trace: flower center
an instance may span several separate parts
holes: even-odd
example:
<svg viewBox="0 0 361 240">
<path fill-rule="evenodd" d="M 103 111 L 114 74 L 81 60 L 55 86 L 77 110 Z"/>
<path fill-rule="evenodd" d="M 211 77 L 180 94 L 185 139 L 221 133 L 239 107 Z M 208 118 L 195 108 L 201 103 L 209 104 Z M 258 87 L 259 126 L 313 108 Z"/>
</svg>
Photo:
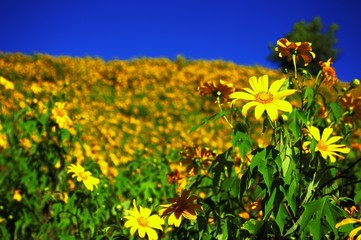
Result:
<svg viewBox="0 0 361 240">
<path fill-rule="evenodd" d="M 328 145 L 322 140 L 321 140 L 317 143 L 316 147 L 317 145 L 318 149 L 325 151 L 327 151 L 328 147 Z"/>
<path fill-rule="evenodd" d="M 84 172 L 79 172 L 79 176 L 81 177 L 83 181 L 87 180 L 88 177 L 86 173 Z"/>
<path fill-rule="evenodd" d="M 259 93 L 255 95 L 256 101 L 260 103 L 265 104 L 269 103 L 273 101 L 273 95 L 271 93 L 262 91 L 262 92 Z"/>
<path fill-rule="evenodd" d="M 137 220 L 138 224 L 143 227 L 147 227 L 148 226 L 148 222 L 145 218 L 141 216 L 142 217 L 138 217 Z"/>
</svg>

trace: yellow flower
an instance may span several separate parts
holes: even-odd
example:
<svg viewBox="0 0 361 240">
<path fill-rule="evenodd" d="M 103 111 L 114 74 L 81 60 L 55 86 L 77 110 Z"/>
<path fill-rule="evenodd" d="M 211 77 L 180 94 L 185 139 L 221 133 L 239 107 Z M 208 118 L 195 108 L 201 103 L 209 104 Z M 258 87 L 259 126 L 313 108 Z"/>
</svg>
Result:
<svg viewBox="0 0 361 240">
<path fill-rule="evenodd" d="M 308 130 L 312 136 L 317 142 L 315 149 L 316 152 L 320 152 L 322 157 L 326 160 L 329 156 L 331 162 L 335 162 L 336 160 L 337 159 L 333 156 L 337 156 L 343 159 L 343 156 L 340 155 L 335 152 L 345 153 L 349 153 L 350 149 L 343 144 L 333 144 L 343 138 L 339 136 L 334 136 L 330 137 L 333 131 L 332 127 L 328 127 L 323 130 L 322 136 L 320 136 L 320 132 L 318 128 L 311 126 Z M 303 145 L 304 148 L 311 144 L 311 141 L 306 141 Z"/>
<path fill-rule="evenodd" d="M 100 180 L 97 178 L 93 177 L 91 172 L 85 170 L 81 165 L 77 163 L 76 165 L 74 164 L 70 164 L 72 165 L 68 166 L 68 170 L 67 173 L 69 173 L 73 172 L 72 178 L 73 178 L 77 177 L 77 181 L 79 182 L 82 181 L 87 189 L 90 191 L 93 191 L 95 185 L 97 188 L 97 184 L 99 184 Z"/>
<path fill-rule="evenodd" d="M 6 134 L 4 134 L 0 133 L 0 150 L 5 149 L 9 147 L 9 144 L 8 143 Z"/>
<path fill-rule="evenodd" d="M 16 189 L 14 192 L 13 197 L 13 199 L 19 202 L 22 200 L 22 195 L 20 191 L 21 190 Z"/>
<path fill-rule="evenodd" d="M 297 90 L 283 90 L 279 91 L 286 79 L 277 80 L 269 86 L 269 82 L 268 75 L 265 75 L 258 78 L 258 79 L 254 76 L 249 79 L 249 82 L 252 89 L 248 88 L 242 88 L 247 92 L 235 92 L 230 95 L 234 102 L 240 99 L 252 101 L 243 105 L 242 114 L 243 116 L 247 116 L 247 113 L 250 108 L 255 106 L 255 115 L 256 119 L 259 119 L 265 110 L 272 121 L 277 120 L 278 116 L 278 110 L 289 112 L 292 112 L 292 105 L 288 101 L 282 100 L 287 96 L 292 94 Z"/>
<path fill-rule="evenodd" d="M 7 89 L 10 90 L 14 90 L 14 83 L 8 80 L 1 76 L 0 77 L 0 85 L 4 86 L 6 90 Z"/>
<path fill-rule="evenodd" d="M 361 221 L 360 219 L 350 218 L 345 218 L 347 219 L 343 219 L 341 222 L 337 223 L 335 227 L 338 228 L 344 225 L 350 224 L 361 223 Z M 359 231 L 361 231 L 361 226 L 354 228 L 349 234 L 348 240 L 353 240 L 355 236 L 356 236 Z M 361 240 L 361 235 L 360 235 L 355 239 L 357 240 Z"/>
<path fill-rule="evenodd" d="M 196 210 L 203 211 L 201 206 L 197 203 L 193 203 L 198 197 L 194 195 L 189 196 L 190 191 L 184 189 L 180 197 L 173 198 L 169 198 L 168 201 L 173 203 L 170 204 L 160 205 L 165 208 L 161 210 L 160 209 L 159 214 L 163 216 L 169 216 L 168 219 L 168 224 L 171 225 L 178 227 L 180 226 L 182 220 L 182 216 L 190 220 L 195 220 L 197 219 L 197 215 Z"/>
<path fill-rule="evenodd" d="M 130 227 L 130 231 L 131 235 L 135 235 L 134 234 L 138 229 L 138 235 L 142 238 L 144 238 L 146 233 L 150 240 L 158 239 L 158 235 L 155 229 L 159 229 L 159 230 L 163 231 L 162 225 L 164 224 L 164 220 L 157 215 L 151 215 L 151 211 L 150 209 L 139 206 L 139 211 L 137 207 L 134 199 L 133 202 L 133 210 L 127 210 L 125 211 L 131 215 L 129 216 L 124 216 L 127 220 L 124 225 L 125 229 Z"/>
</svg>

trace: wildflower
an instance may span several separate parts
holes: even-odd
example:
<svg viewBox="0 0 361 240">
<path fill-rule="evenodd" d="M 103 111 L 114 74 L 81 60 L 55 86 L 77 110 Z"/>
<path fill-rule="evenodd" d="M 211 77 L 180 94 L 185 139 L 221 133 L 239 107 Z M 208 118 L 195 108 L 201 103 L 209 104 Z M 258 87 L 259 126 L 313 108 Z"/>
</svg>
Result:
<svg viewBox="0 0 361 240">
<path fill-rule="evenodd" d="M 213 159 L 213 153 L 210 149 L 203 148 L 195 144 L 194 143 L 193 147 L 189 146 L 185 146 L 183 147 L 184 151 L 180 153 L 182 156 L 181 163 L 186 166 L 186 171 L 191 175 L 197 175 L 201 169 L 205 171 L 210 165 Z"/>
<path fill-rule="evenodd" d="M 235 91 L 235 88 L 234 88 L 232 83 L 226 84 L 226 82 L 222 80 L 221 79 L 217 85 L 214 81 L 209 81 L 202 84 L 202 86 L 199 86 L 197 90 L 198 90 L 201 96 L 210 95 L 211 95 L 217 99 L 218 97 L 220 102 L 220 103 L 229 102 L 230 100 L 229 95 Z"/>
<path fill-rule="evenodd" d="M 169 198 L 168 201 L 172 203 L 170 204 L 160 205 L 165 208 L 161 210 L 160 209 L 159 214 L 162 216 L 168 216 L 168 224 L 171 225 L 178 227 L 180 226 L 182 220 L 182 216 L 190 220 L 195 220 L 197 219 L 197 215 L 196 210 L 203 211 L 201 206 L 197 203 L 193 203 L 198 197 L 194 195 L 189 196 L 190 191 L 184 189 L 180 197 L 173 198 Z"/>
<path fill-rule="evenodd" d="M 361 223 L 361 220 L 359 219 L 353 218 L 352 216 L 355 211 L 359 214 L 359 213 L 354 205 L 350 211 L 346 209 L 345 208 L 346 212 L 350 215 L 350 218 L 346 218 L 336 224 L 336 229 L 340 228 L 342 226 L 350 224 Z M 361 232 L 361 226 L 359 226 L 350 231 L 349 235 L 348 240 L 353 240 L 356 235 L 357 235 L 360 230 Z M 361 235 L 360 234 L 357 238 L 357 240 L 361 239 Z"/>
<path fill-rule="evenodd" d="M 6 134 L 4 134 L 0 133 L 0 150 L 2 150 L 8 148 L 9 146 L 7 139 L 7 138 Z"/>
<path fill-rule="evenodd" d="M 329 156 L 331 162 L 335 162 L 336 160 L 337 159 L 333 156 L 337 156 L 341 159 L 343 159 L 344 158 L 340 155 L 335 152 L 345 153 L 349 153 L 350 149 L 343 144 L 333 144 L 336 142 L 342 138 L 342 137 L 338 136 L 334 136 L 330 137 L 333 131 L 332 127 L 328 127 L 323 130 L 322 136 L 320 136 L 320 132 L 318 128 L 311 126 L 308 130 L 312 136 L 317 142 L 315 149 L 316 152 L 320 152 L 322 157 L 326 160 Z M 306 141 L 303 146 L 306 147 L 311 144 L 311 141 Z"/>
<path fill-rule="evenodd" d="M 321 75 L 323 79 L 323 83 L 325 83 L 325 85 L 331 87 L 335 85 L 338 81 L 336 74 L 336 72 L 334 68 L 330 66 L 332 62 L 332 58 L 329 58 L 326 62 L 320 61 L 319 64 L 322 68 L 321 73 Z"/>
<path fill-rule="evenodd" d="M 10 90 L 14 90 L 14 83 L 8 80 L 1 76 L 0 77 L 0 85 L 4 86 L 5 89 Z"/>
<path fill-rule="evenodd" d="M 124 216 L 127 220 L 124 225 L 125 229 L 130 227 L 130 231 L 131 235 L 135 235 L 134 234 L 138 229 L 138 235 L 142 238 L 144 238 L 146 233 L 148 237 L 148 239 L 155 240 L 153 239 L 158 239 L 158 235 L 156 231 L 153 229 L 158 229 L 162 231 L 163 231 L 162 225 L 164 224 L 164 220 L 157 215 L 151 215 L 151 211 L 150 209 L 139 206 L 139 211 L 137 207 L 134 199 L 133 202 L 133 210 L 125 210 L 131 215 L 129 216 Z"/>
<path fill-rule="evenodd" d="M 20 145 L 26 150 L 29 150 L 31 148 L 32 144 L 31 140 L 30 140 L 27 138 L 23 138 L 18 141 L 20 141 Z"/>
<path fill-rule="evenodd" d="M 21 190 L 16 189 L 14 192 L 13 197 L 14 200 L 20 202 L 21 201 L 23 196 L 22 195 L 20 191 Z"/>
<path fill-rule="evenodd" d="M 287 101 L 282 99 L 292 94 L 297 90 L 283 90 L 279 91 L 281 87 L 286 80 L 286 78 L 280 80 L 276 80 L 269 88 L 269 82 L 268 75 L 265 75 L 258 78 L 258 79 L 254 76 L 249 79 L 249 82 L 252 89 L 248 88 L 242 88 L 247 92 L 235 92 L 230 95 L 234 102 L 240 99 L 246 100 L 250 100 L 252 102 L 247 103 L 243 106 L 242 113 L 243 116 L 247 116 L 247 113 L 250 108 L 255 106 L 255 114 L 256 120 L 260 118 L 265 110 L 272 121 L 276 121 L 278 118 L 278 110 L 289 112 L 292 112 L 292 105 Z"/>
<path fill-rule="evenodd" d="M 277 46 L 274 50 L 279 51 L 279 57 L 284 58 L 282 57 L 286 57 L 289 62 L 293 60 L 293 55 L 295 55 L 295 59 L 296 63 L 300 63 L 306 66 L 314 59 L 316 55 L 312 51 L 312 43 L 306 42 L 292 42 L 288 41 L 286 38 L 282 38 L 277 41 Z"/>
<path fill-rule="evenodd" d="M 341 98 L 340 103 L 342 107 L 346 110 L 344 115 L 343 120 L 347 123 L 351 123 L 356 126 L 358 126 L 358 124 L 361 119 L 361 97 L 354 98 L 354 96 L 350 93 L 348 93 Z"/>
<path fill-rule="evenodd" d="M 87 189 L 90 191 L 93 191 L 95 185 L 96 187 L 98 183 L 99 185 L 100 180 L 97 178 L 93 177 L 91 172 L 85 170 L 81 165 L 77 163 L 76 165 L 74 164 L 70 164 L 72 165 L 68 166 L 68 170 L 67 173 L 69 173 L 73 172 L 72 178 L 73 178 L 77 177 L 77 181 L 79 182 L 82 181 Z"/>
<path fill-rule="evenodd" d="M 60 128 L 68 130 L 72 135 L 76 135 L 76 131 L 74 127 L 73 128 L 73 123 L 69 116 L 68 115 L 67 111 L 65 108 L 65 103 L 60 102 L 56 102 L 54 107 L 51 112 L 52 112 L 52 117 L 58 125 L 59 127 Z"/>
</svg>

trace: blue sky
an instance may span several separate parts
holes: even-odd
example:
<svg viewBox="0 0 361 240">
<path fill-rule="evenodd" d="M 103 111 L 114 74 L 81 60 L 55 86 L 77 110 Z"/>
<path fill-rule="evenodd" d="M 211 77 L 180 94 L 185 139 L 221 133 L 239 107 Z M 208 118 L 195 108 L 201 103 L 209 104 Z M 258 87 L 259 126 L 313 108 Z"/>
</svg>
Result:
<svg viewBox="0 0 361 240">
<path fill-rule="evenodd" d="M 277 67 L 266 59 L 269 53 L 269 44 L 274 43 L 285 34 L 291 31 L 294 23 L 303 20 L 309 23 L 315 16 L 320 16 L 326 30 L 331 23 L 337 23 L 340 28 L 336 35 L 338 39 L 336 47 L 342 49 L 342 53 L 334 64 L 339 78 L 344 81 L 349 81 L 355 78 L 361 78 L 361 46 L 360 42 L 361 34 L 361 0 L 341 0 L 268 1 L 192 0 L 166 0 L 106 0 L 102 1 L 88 0 L 0 0 L 0 52 L 21 52 L 26 54 L 43 53 L 56 56 L 60 55 L 101 57 L 106 60 L 117 59 L 129 59 L 139 57 L 165 57 L 173 59 L 179 54 L 191 59 L 220 59 L 234 62 L 241 65 L 259 65 L 272 68 Z"/>
</svg>

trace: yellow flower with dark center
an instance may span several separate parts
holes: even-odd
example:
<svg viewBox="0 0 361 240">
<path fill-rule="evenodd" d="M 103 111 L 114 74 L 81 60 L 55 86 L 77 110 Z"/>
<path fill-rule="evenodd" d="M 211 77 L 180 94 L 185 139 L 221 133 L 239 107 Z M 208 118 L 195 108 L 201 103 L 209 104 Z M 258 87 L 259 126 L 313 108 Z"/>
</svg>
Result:
<svg viewBox="0 0 361 240">
<path fill-rule="evenodd" d="M 220 80 L 218 84 L 213 81 L 209 81 L 202 84 L 202 86 L 199 86 L 197 90 L 198 90 L 201 96 L 210 95 L 212 95 L 215 99 L 219 98 L 220 103 L 222 103 L 230 101 L 229 95 L 235 91 L 235 88 L 234 88 L 232 83 L 227 84 L 224 80 Z"/>
<path fill-rule="evenodd" d="M 309 132 L 312 136 L 317 142 L 315 149 L 316 152 L 320 152 L 321 156 L 325 159 L 329 157 L 331 162 L 335 162 L 336 160 L 335 156 L 337 156 L 341 159 L 345 158 L 336 152 L 344 153 L 345 154 L 350 152 L 350 149 L 343 144 L 333 144 L 335 143 L 341 139 L 343 138 L 339 136 L 334 136 L 330 137 L 333 131 L 332 127 L 328 127 L 324 129 L 322 135 L 320 135 L 320 133 L 319 129 L 313 126 L 312 126 L 308 128 Z M 308 141 L 304 142 L 303 147 L 306 148 L 311 144 L 311 141 Z"/>
<path fill-rule="evenodd" d="M 196 220 L 197 218 L 197 214 L 196 210 L 203 212 L 201 211 L 203 211 L 202 207 L 198 204 L 193 202 L 198 199 L 198 197 L 194 195 L 189 196 L 190 191 L 184 189 L 180 197 L 173 198 L 169 198 L 168 201 L 172 203 L 170 204 L 161 205 L 164 209 L 160 210 L 159 213 L 160 215 L 165 217 L 168 216 L 168 224 L 171 225 L 178 227 L 180 226 L 182 220 L 182 216 L 190 220 Z"/>
<path fill-rule="evenodd" d="M 279 52 L 279 57 L 286 57 L 290 63 L 293 59 L 293 55 L 295 55 L 295 59 L 296 63 L 301 64 L 306 66 L 314 59 L 316 55 L 312 51 L 312 44 L 308 42 L 291 42 L 286 39 L 286 38 L 282 38 L 277 41 L 277 47 L 274 49 Z"/>
<path fill-rule="evenodd" d="M 268 75 L 265 75 L 258 78 L 258 79 L 254 76 L 249 79 L 249 82 L 252 89 L 248 88 L 242 88 L 247 92 L 236 92 L 231 94 L 230 97 L 234 102 L 242 99 L 252 101 L 245 104 L 242 109 L 242 115 L 247 117 L 247 112 L 251 107 L 255 107 L 255 115 L 256 119 L 260 119 L 265 110 L 272 121 L 276 121 L 278 117 L 278 110 L 289 112 L 292 112 L 292 105 L 288 101 L 282 100 L 287 96 L 293 94 L 297 90 L 280 90 L 283 84 L 286 80 L 286 78 L 273 82 L 269 88 L 269 82 Z"/>
<path fill-rule="evenodd" d="M 131 215 L 129 216 L 124 216 L 127 220 L 124 225 L 125 229 L 130 227 L 130 232 L 133 236 L 138 229 L 138 235 L 142 238 L 144 238 L 146 233 L 148 237 L 148 239 L 153 240 L 158 239 L 158 235 L 155 229 L 159 229 L 159 230 L 163 231 L 162 225 L 164 224 L 164 220 L 157 215 L 151 215 L 151 211 L 150 209 L 139 206 L 139 211 L 137 207 L 134 199 L 133 202 L 133 210 L 127 210 L 125 211 Z"/>
<path fill-rule="evenodd" d="M 331 68 L 332 58 L 329 58 L 326 62 L 320 61 L 319 64 L 322 68 L 321 73 L 322 79 L 323 77 L 323 82 L 326 86 L 331 87 L 335 85 L 338 81 L 338 78 L 337 78 L 335 69 L 332 66 Z"/>
<path fill-rule="evenodd" d="M 68 170 L 67 173 L 74 173 L 71 178 L 75 178 L 76 177 L 78 182 L 80 182 L 82 181 L 85 186 L 89 191 L 93 191 L 94 189 L 94 185 L 96 188 L 100 181 L 98 178 L 93 177 L 91 172 L 85 170 L 81 165 L 77 163 L 76 165 L 74 164 L 70 164 L 72 165 L 68 166 Z"/>
</svg>

